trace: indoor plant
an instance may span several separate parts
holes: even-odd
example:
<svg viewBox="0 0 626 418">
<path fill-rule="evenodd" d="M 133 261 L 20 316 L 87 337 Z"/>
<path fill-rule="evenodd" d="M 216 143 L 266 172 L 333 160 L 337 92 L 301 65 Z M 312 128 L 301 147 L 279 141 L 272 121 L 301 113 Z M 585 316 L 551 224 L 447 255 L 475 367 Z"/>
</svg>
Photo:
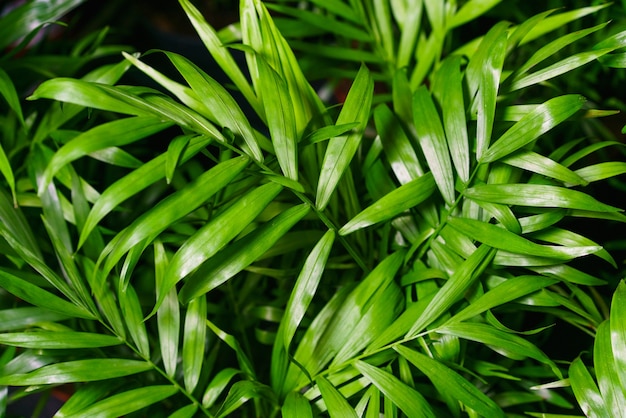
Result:
<svg viewBox="0 0 626 418">
<path fill-rule="evenodd" d="M 303 75 L 297 59 L 261 1 L 241 1 L 241 43 L 230 45 L 246 54 L 247 74 L 235 64 L 230 51 L 188 0 L 180 2 L 206 46 L 252 110 L 249 115 L 222 85 L 181 55 L 162 51 L 185 82 L 169 79 L 138 55 L 125 54 L 122 63 L 104 67 L 86 79 L 57 78 L 41 84 L 31 98 L 59 100 L 48 113 L 90 117 L 73 121 L 73 130 L 58 125 L 31 143 L 26 168 L 15 177 L 17 209 L 6 191 L 0 209 L 3 261 L 0 283 L 12 305 L 0 311 L 6 331 L 0 337 L 5 348 L 0 384 L 33 388 L 74 382 L 76 391 L 57 416 L 116 416 L 137 413 L 176 416 L 368 416 L 493 416 L 571 411 L 575 403 L 567 382 L 569 359 L 553 358 L 540 347 L 551 321 L 592 336 L 603 321 L 602 298 L 587 289 L 605 282 L 584 267 L 591 257 L 616 265 L 614 258 L 597 243 L 577 232 L 575 219 L 624 222 L 621 210 L 585 194 L 584 185 L 624 173 L 625 163 L 594 161 L 595 150 L 618 145 L 561 136 L 584 118 L 606 114 L 588 106 L 582 96 L 545 88 L 547 82 L 597 59 L 619 67 L 625 35 L 618 33 L 561 58 L 562 49 L 604 29 L 604 25 L 565 34 L 528 52 L 529 43 L 602 7 L 542 13 L 518 24 L 497 23 L 478 40 L 444 53 L 449 30 L 485 13 L 494 2 L 469 1 L 456 10 L 454 2 L 425 2 L 418 27 L 399 20 L 408 2 L 311 1 L 319 8 L 307 14 L 292 13 L 305 24 L 360 22 L 364 31 L 389 60 L 361 63 L 333 74 L 351 78 L 342 106 L 326 106 Z M 131 64 L 162 86 L 164 91 L 138 86 L 112 85 Z M 348 61 L 364 61 L 368 53 L 335 45 Z M 410 53 L 403 61 L 390 59 L 405 49 Z"/>
</svg>

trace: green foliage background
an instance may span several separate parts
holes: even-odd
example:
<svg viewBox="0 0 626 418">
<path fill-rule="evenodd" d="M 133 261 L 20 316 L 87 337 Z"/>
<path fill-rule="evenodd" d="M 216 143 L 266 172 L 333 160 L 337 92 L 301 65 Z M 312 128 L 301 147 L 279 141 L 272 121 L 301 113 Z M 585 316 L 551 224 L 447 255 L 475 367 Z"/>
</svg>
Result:
<svg viewBox="0 0 626 418">
<path fill-rule="evenodd" d="M 501 1 L 318 0 L 306 2 L 241 0 L 239 23 L 216 32 L 189 0 L 179 1 L 205 47 L 230 81 L 223 84 L 180 53 L 154 50 L 143 55 L 104 44 L 106 31 L 95 33 L 56 59 L 29 49 L 17 58 L 29 39 L 5 54 L 0 62 L 0 92 L 5 100 L 0 141 L 0 250 L 0 411 L 5 413 L 17 398 L 72 383 L 72 395 L 55 416 L 285 417 L 574 416 L 612 416 L 626 409 L 624 364 L 626 287 L 619 282 L 622 262 L 606 250 L 599 238 L 619 247 L 622 238 L 610 232 L 626 220 L 616 198 L 604 203 L 592 186 L 611 178 L 617 191 L 626 170 L 621 143 L 601 122 L 623 103 L 576 81 L 575 73 L 610 74 L 623 81 L 626 33 L 604 21 L 609 5 L 540 10 L 521 19 L 518 1 L 508 10 L 513 19 L 480 27 L 481 15 L 498 16 Z M 67 73 L 46 74 L 27 102 L 20 99 L 24 68 L 44 67 L 58 61 Z M 28 33 L 18 30 L 22 18 L 42 11 L 35 1 L 2 18 L 0 28 L 16 35 L 2 47 Z M 588 337 L 581 352 L 567 359 L 547 341 L 560 328 L 571 334 L 563 346 Z M 80 2 L 61 2 L 36 18 L 43 24 L 59 17 Z M 325 102 L 310 82 L 321 80 L 336 93 L 340 103 Z M 81 71 L 88 61 L 122 51 L 123 60 Z M 130 70 L 142 72 L 155 85 L 127 85 L 125 76 Z M 168 60 L 168 71 L 149 63 L 156 54 Z M 588 232 L 587 224 L 600 225 L 609 236 Z"/>
</svg>

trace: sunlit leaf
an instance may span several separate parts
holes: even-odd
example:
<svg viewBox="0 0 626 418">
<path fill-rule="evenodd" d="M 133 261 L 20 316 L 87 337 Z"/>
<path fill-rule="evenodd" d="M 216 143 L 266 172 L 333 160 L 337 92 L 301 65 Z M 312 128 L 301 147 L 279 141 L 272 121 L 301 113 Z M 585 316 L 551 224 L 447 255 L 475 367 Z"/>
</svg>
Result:
<svg viewBox="0 0 626 418">
<path fill-rule="evenodd" d="M 398 345 L 393 348 L 426 375 L 433 383 L 440 393 L 450 395 L 482 416 L 497 417 L 499 416 L 504 417 L 504 413 L 497 404 L 475 386 L 460 375 L 440 362 L 429 357 L 414 350 L 409 349 L 402 345 Z"/>
<path fill-rule="evenodd" d="M 353 157 L 361 140 L 369 115 L 374 84 L 369 71 L 366 67 L 362 66 L 349 92 L 340 114 L 337 120 L 337 124 L 341 124 L 355 122 L 359 123 L 359 128 L 345 136 L 336 137 L 329 140 L 328 147 L 325 154 L 317 189 L 316 206 L 320 209 L 325 208 L 340 179 Z"/>
<path fill-rule="evenodd" d="M 94 381 L 103 380 L 119 377 L 127 376 L 149 370 L 152 366 L 148 363 L 143 361 L 108 358 L 103 359 L 96 359 L 78 360 L 48 365 L 26 374 L 17 374 L 0 376 L 0 385 L 22 386 Z"/>
<path fill-rule="evenodd" d="M 26 348 L 49 349 L 91 348 L 119 345 L 123 342 L 119 338 L 109 335 L 83 332 L 43 331 L 38 331 L 34 332 L 8 333 L 0 333 L 0 343 L 7 345 Z"/>
</svg>

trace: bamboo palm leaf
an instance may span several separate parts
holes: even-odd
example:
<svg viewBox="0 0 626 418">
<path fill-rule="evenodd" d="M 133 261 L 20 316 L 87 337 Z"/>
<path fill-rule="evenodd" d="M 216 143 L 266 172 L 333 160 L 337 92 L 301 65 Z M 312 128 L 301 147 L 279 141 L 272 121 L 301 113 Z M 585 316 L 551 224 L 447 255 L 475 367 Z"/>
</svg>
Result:
<svg viewBox="0 0 626 418">
<path fill-rule="evenodd" d="M 356 413 L 349 403 L 344 397 L 327 379 L 322 376 L 318 376 L 316 380 L 317 385 L 321 393 L 331 418 L 353 418 L 357 417 Z"/>
<path fill-rule="evenodd" d="M 525 184 L 494 184 L 492 185 L 478 185 L 470 188 L 465 191 L 465 195 L 471 199 L 482 200 L 495 203 L 500 203 L 514 205 L 537 207 L 549 207 L 588 210 L 600 212 L 616 212 L 621 209 L 601 203 L 591 196 L 581 192 L 556 186 Z"/>
<path fill-rule="evenodd" d="M 179 297 L 184 304 L 195 297 L 213 290 L 231 278 L 256 260 L 272 247 L 276 242 L 281 237 L 308 213 L 309 205 L 303 204 L 286 210 L 271 220 L 247 235 L 246 239 L 237 241 L 229 246 L 212 258 L 199 270 L 185 282 L 179 293 Z"/>
<path fill-rule="evenodd" d="M 128 227 L 118 234 L 107 246 L 100 257 L 107 256 L 104 267 L 105 271 L 110 271 L 113 267 L 128 250 L 145 239 L 161 232 L 175 221 L 196 209 L 215 193 L 222 189 L 246 167 L 249 161 L 247 157 L 237 157 L 221 163 L 201 175 L 186 187 L 163 200 L 155 207 L 138 218 Z"/>
<path fill-rule="evenodd" d="M 217 63 L 222 68 L 252 106 L 257 112 L 257 114 L 262 114 L 259 110 L 260 105 L 247 79 L 235 61 L 230 52 L 221 42 L 215 30 L 208 24 L 203 16 L 197 8 L 189 0 L 178 0 L 205 46 Z"/>
<path fill-rule="evenodd" d="M 548 246 L 536 244 L 505 229 L 488 223 L 469 219 L 459 218 L 448 218 L 448 224 L 466 235 L 495 248 L 515 253 L 553 258 L 560 260 L 567 260 L 594 253 L 602 249 L 600 246 Z"/>
<path fill-rule="evenodd" d="M 310 405 L 307 399 L 303 397 L 303 396 L 296 392 L 290 392 L 285 399 L 285 400 L 281 409 L 282 416 L 286 418 L 291 417 L 313 418 L 313 413 Z"/>
<path fill-rule="evenodd" d="M 205 319 L 207 316 L 207 302 L 205 296 L 201 296 L 191 300 L 188 304 L 185 320 L 183 337 L 182 358 L 182 364 L 185 387 L 187 391 L 193 392 L 198 383 L 202 369 L 202 364 L 205 355 L 206 333 Z"/>
<path fill-rule="evenodd" d="M 416 351 L 408 348 L 402 345 L 398 345 L 394 347 L 397 352 L 419 369 L 433 382 L 439 393 L 450 395 L 469 408 L 482 416 L 504 416 L 504 413 L 497 404 L 483 393 L 471 383 L 457 373 L 450 369 L 440 362 Z"/>
<path fill-rule="evenodd" d="M 469 258 L 462 263 L 444 285 L 434 296 L 429 302 L 427 306 L 415 320 L 406 335 L 408 337 L 414 336 L 419 333 L 457 302 L 463 293 L 470 287 L 473 282 L 482 272 L 490 262 L 494 255 L 495 251 L 490 247 L 486 245 L 481 245 L 477 250 L 472 253 Z"/>
<path fill-rule="evenodd" d="M 455 200 L 454 182 L 454 176 L 449 152 L 445 136 L 438 112 L 430 95 L 425 87 L 422 87 L 414 93 L 413 100 L 413 114 L 417 138 L 437 186 L 445 201 L 450 204 Z"/>
<path fill-rule="evenodd" d="M 459 178 L 464 182 L 469 181 L 470 159 L 469 143 L 465 115 L 465 107 L 462 88 L 461 59 L 458 55 L 444 60 L 434 76 L 433 85 L 433 92 L 442 110 L 444 128 L 450 154 Z M 463 10 L 470 7 L 469 2 L 455 15 L 456 19 Z"/>
<path fill-rule="evenodd" d="M 104 347 L 118 345 L 123 342 L 115 336 L 85 332 L 61 331 L 38 331 L 35 332 L 4 333 L 0 334 L 0 343 L 7 345 L 25 348 L 48 349 L 67 349 Z"/>
<path fill-rule="evenodd" d="M 53 384 L 77 382 L 85 382 L 110 379 L 116 377 L 126 376 L 149 370 L 151 368 L 150 364 L 142 361 L 110 358 L 104 359 L 93 359 L 69 361 L 45 366 L 26 374 L 17 374 L 0 376 L 0 384 L 20 386 Z"/>
<path fill-rule="evenodd" d="M 257 217 L 278 194 L 282 190 L 281 186 L 275 183 L 268 183 L 253 190 L 238 200 L 228 208 L 203 226 L 183 244 L 172 258 L 164 275 L 164 280 L 159 290 L 157 305 L 177 282 L 188 275 L 203 263 L 214 255 L 233 239 Z"/>
<path fill-rule="evenodd" d="M 577 95 L 566 95 L 551 99 L 541 105 L 522 118 L 491 145 L 480 158 L 481 162 L 491 162 L 507 156 L 525 146 L 568 118 L 581 108 L 585 101 L 584 97 Z"/>
<path fill-rule="evenodd" d="M 231 380 L 236 376 L 241 373 L 241 371 L 233 368 L 224 368 L 218 372 L 206 388 L 202 398 L 202 406 L 205 408 L 209 408 L 214 405 L 218 398 L 230 383 Z"/>
<path fill-rule="evenodd" d="M 380 391 L 408 416 L 423 417 L 435 417 L 435 413 L 430 406 L 429 402 L 418 392 L 414 389 L 403 383 L 390 373 L 369 364 L 358 359 L 354 367 L 370 380 Z"/>
<path fill-rule="evenodd" d="M 388 220 L 417 205 L 425 200 L 431 195 L 435 188 L 435 182 L 431 173 L 428 173 L 410 182 L 405 184 L 386 195 L 365 209 L 353 218 L 339 230 L 339 235 L 347 235 L 365 227 L 379 223 Z"/>
<path fill-rule="evenodd" d="M 298 163 L 297 148 L 298 134 L 292 102 L 292 97 L 285 82 L 265 61 L 263 57 L 257 57 L 256 61 L 258 66 L 259 80 L 258 84 L 263 101 L 267 122 L 277 159 L 284 175 L 293 180 L 298 180 Z"/>
<path fill-rule="evenodd" d="M 155 385 L 130 390 L 125 392 L 115 394 L 105 399 L 91 405 L 70 416 L 80 418 L 94 417 L 103 418 L 114 416 L 123 416 L 164 400 L 176 393 L 177 389 L 169 385 L 163 385 L 159 386 Z"/>
<path fill-rule="evenodd" d="M 373 87 L 373 82 L 368 69 L 362 66 L 349 92 L 341 112 L 337 120 L 337 124 L 342 124 L 350 122 L 359 122 L 358 130 L 345 136 L 332 138 L 328 143 L 317 188 L 316 205 L 320 210 L 325 208 L 341 177 L 347 168 L 355 153 L 361 140 L 365 126 L 369 117 Z"/>
</svg>

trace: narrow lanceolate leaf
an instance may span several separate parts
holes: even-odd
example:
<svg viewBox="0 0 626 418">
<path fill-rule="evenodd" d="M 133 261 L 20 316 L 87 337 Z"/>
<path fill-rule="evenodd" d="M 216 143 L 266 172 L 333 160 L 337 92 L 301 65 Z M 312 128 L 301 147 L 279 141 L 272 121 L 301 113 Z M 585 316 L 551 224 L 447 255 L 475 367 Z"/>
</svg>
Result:
<svg viewBox="0 0 626 418">
<path fill-rule="evenodd" d="M 182 357 L 183 374 L 185 386 L 188 392 L 193 392 L 199 380 L 202 369 L 202 365 L 205 354 L 206 334 L 207 328 L 205 323 L 207 314 L 207 304 L 205 296 L 200 296 L 190 301 L 187 308 L 184 327 Z"/>
<path fill-rule="evenodd" d="M 442 62 L 441 66 L 435 74 L 435 78 L 433 81 L 433 92 L 439 103 L 443 113 L 443 122 L 448 146 L 454 166 L 459 177 L 463 182 L 467 182 L 469 178 L 470 162 L 469 140 L 468 139 L 466 118 L 465 114 L 466 110 L 463 97 L 462 78 L 460 67 L 461 61 L 461 57 L 455 55 L 448 58 Z M 466 4 L 462 9 L 466 9 L 468 5 Z"/>
<path fill-rule="evenodd" d="M 517 276 L 506 280 L 497 286 L 471 302 L 468 306 L 448 320 L 447 323 L 459 322 L 470 319 L 488 310 L 505 304 L 514 300 L 528 295 L 558 282 L 558 280 L 547 278 L 540 276 Z"/>
<path fill-rule="evenodd" d="M 157 307 L 170 289 L 178 282 L 219 251 L 253 221 L 282 190 L 282 186 L 275 183 L 268 183 L 253 190 L 238 200 L 224 211 L 203 226 L 183 244 L 172 258 L 165 273 L 163 282 L 158 294 Z"/>
<path fill-rule="evenodd" d="M 223 403 L 215 416 L 217 418 L 227 417 L 251 399 L 257 399 L 264 396 L 268 396 L 269 389 L 259 382 L 251 380 L 238 381 L 232 386 Z"/>
<path fill-rule="evenodd" d="M 615 368 L 619 376 L 622 387 L 626 389 L 626 325 L 623 320 L 626 316 L 626 283 L 622 280 L 619 284 L 613 296 L 611 305 L 610 316 L 610 321 L 611 327 L 610 331 L 612 348 L 615 364 Z"/>
<path fill-rule="evenodd" d="M 499 406 L 482 392 L 473 384 L 468 381 L 460 375 L 443 364 L 443 363 L 416 351 L 410 349 L 402 345 L 393 347 L 397 352 L 415 366 L 430 379 L 438 391 L 442 394 L 449 395 L 477 413 L 479 416 L 488 417 L 504 417 L 504 413 Z"/>
<path fill-rule="evenodd" d="M 260 105 L 246 77 L 243 73 L 231 54 L 229 49 L 223 45 L 216 32 L 208 23 L 200 11 L 188 0 L 180 0 L 180 3 L 203 43 L 220 67 L 234 83 L 238 89 L 257 112 L 259 114 L 263 114 L 259 110 Z"/>
<path fill-rule="evenodd" d="M 114 336 L 94 333 L 66 331 L 39 331 L 36 332 L 4 333 L 0 334 L 0 344 L 25 348 L 46 349 L 63 349 L 86 348 L 94 348 L 118 345 L 122 343 L 120 339 Z"/>
<path fill-rule="evenodd" d="M 415 336 L 434 321 L 460 299 L 465 292 L 480 275 L 491 261 L 495 253 L 494 249 L 486 245 L 481 245 L 457 268 L 453 275 L 449 278 L 441 289 L 439 289 L 427 306 L 416 319 L 411 328 L 405 336 L 409 337 Z"/>
<path fill-rule="evenodd" d="M 522 150 L 500 160 L 503 163 L 558 180 L 569 185 L 586 185 L 590 180 L 551 159 L 534 152 Z"/>
<path fill-rule="evenodd" d="M 64 316 L 91 319 L 96 318 L 91 312 L 75 304 L 69 302 L 39 287 L 4 270 L 0 269 L 0 287 L 17 297 L 36 306 L 61 314 Z"/>
<path fill-rule="evenodd" d="M 128 227 L 123 230 L 107 245 L 101 257 L 108 255 L 105 266 L 105 271 L 110 271 L 115 264 L 122 258 L 124 254 L 137 244 L 147 238 L 158 234 L 174 222 L 195 210 L 214 194 L 223 188 L 245 168 L 249 161 L 247 157 L 237 157 L 221 163 L 201 175 L 182 189 L 169 196 L 160 202 L 153 208 L 138 218 Z"/>
<path fill-rule="evenodd" d="M 206 107 L 210 110 L 217 123 L 230 129 L 239 137 L 244 140 L 250 151 L 250 156 L 257 161 L 262 162 L 264 157 L 261 150 L 255 139 L 255 134 L 248 119 L 242 111 L 236 101 L 227 91 L 224 87 L 195 65 L 185 58 L 180 55 L 169 52 L 165 52 L 166 54 L 188 83 L 197 96 L 201 98 Z"/>
<path fill-rule="evenodd" d="M 133 412 L 137 411 L 164 400 L 176 393 L 178 389 L 172 385 L 163 385 L 161 386 L 149 386 L 131 390 L 113 395 L 103 400 L 99 401 L 80 411 L 70 416 L 74 418 L 104 418 L 124 416 Z"/>
<path fill-rule="evenodd" d="M 592 377 L 580 358 L 576 358 L 569 367 L 569 378 L 571 386 L 577 401 L 585 416 L 591 417 L 612 418 L 612 413 L 607 407 L 599 391 L 597 386 Z"/>
<path fill-rule="evenodd" d="M 480 163 L 485 163 L 495 161 L 507 156 L 527 145 L 551 129 L 560 124 L 579 110 L 585 102 L 584 96 L 576 95 L 566 95 L 553 98 L 538 106 L 523 117 L 503 134 L 500 138 L 493 143 L 480 158 Z"/>
<path fill-rule="evenodd" d="M 490 145 L 495 117 L 496 104 L 498 96 L 498 90 L 505 56 L 507 47 L 507 35 L 501 28 L 508 26 L 508 22 L 500 22 L 485 36 L 485 40 L 481 43 L 480 48 L 489 48 L 488 52 L 483 52 L 484 61 L 479 64 L 481 66 L 479 80 L 479 85 L 477 101 L 476 156 L 480 162 L 484 153 Z"/>
<path fill-rule="evenodd" d="M 179 294 L 180 300 L 184 303 L 199 295 L 206 293 L 220 285 L 251 264 L 268 250 L 301 219 L 309 212 L 309 205 L 304 204 L 286 210 L 261 226 L 243 238 L 228 246 L 221 252 L 217 254 L 192 276 L 186 282 Z"/>
<path fill-rule="evenodd" d="M 217 373 L 207 387 L 202 398 L 202 406 L 205 408 L 209 408 L 213 406 L 216 401 L 230 383 L 235 376 L 241 373 L 241 371 L 233 368 L 224 368 Z"/>
<path fill-rule="evenodd" d="M 578 191 L 556 186 L 532 184 L 486 184 L 472 187 L 465 191 L 465 196 L 471 199 L 496 203 L 533 207 L 549 207 L 569 209 L 576 209 L 599 212 L 619 212 L 621 209 L 604 204 L 589 195 Z"/>
<path fill-rule="evenodd" d="M 382 370 L 363 361 L 358 360 L 354 363 L 354 367 L 366 377 L 388 398 L 409 417 L 434 417 L 436 416 L 429 403 L 419 392 L 402 382 L 396 377 L 390 373 Z"/>
<path fill-rule="evenodd" d="M 501 227 L 488 223 L 476 220 L 463 218 L 454 218 L 452 217 L 448 219 L 448 224 L 460 232 L 471 238 L 495 248 L 518 254 L 553 258 L 559 260 L 567 260 L 594 253 L 603 249 L 599 246 L 550 246 L 537 244 L 529 240 L 511 232 Z"/>
<path fill-rule="evenodd" d="M 329 141 L 323 162 L 316 195 L 316 205 L 320 210 L 325 208 L 339 181 L 345 171 L 348 167 L 361 141 L 362 136 L 369 117 L 374 86 L 370 72 L 366 67 L 362 66 L 349 92 L 337 121 L 337 125 L 355 122 L 360 123 L 357 129 L 347 135 L 333 138 Z"/>
<path fill-rule="evenodd" d="M 603 321 L 598 327 L 594 343 L 593 355 L 595 372 L 599 389 L 608 410 L 615 411 L 615 415 L 623 417 L 626 412 L 626 392 L 621 383 L 620 377 L 614 359 L 614 354 L 612 346 L 611 326 L 610 321 Z"/>
<path fill-rule="evenodd" d="M 2 96 L 9 106 L 13 111 L 17 115 L 18 119 L 23 126 L 24 120 L 20 103 L 20 100 L 14 85 L 9 76 L 4 70 L 0 68 L 0 96 Z"/>
<path fill-rule="evenodd" d="M 313 418 L 313 413 L 310 402 L 305 398 L 297 392 L 290 392 L 285 399 L 281 411 L 283 417 Z"/>
<path fill-rule="evenodd" d="M 126 376 L 149 370 L 153 367 L 147 362 L 134 360 L 116 359 L 90 359 L 88 360 L 79 360 L 60 363 L 45 366 L 26 374 L 16 374 L 0 376 L 0 385 L 22 386 L 84 382 L 103 380 Z"/>
<path fill-rule="evenodd" d="M 315 294 L 335 239 L 335 232 L 329 229 L 310 253 L 306 260 L 296 281 L 285 310 L 285 314 L 281 322 L 281 326 L 284 326 L 282 342 L 286 351 L 288 351 L 295 332 L 306 312 L 312 299 Z"/>
<path fill-rule="evenodd" d="M 532 343 L 520 336 L 500 330 L 488 324 L 465 322 L 459 323 L 447 324 L 437 329 L 438 333 L 457 336 L 457 337 L 477 342 L 488 346 L 497 352 L 507 357 L 518 360 L 526 358 L 531 358 L 549 366 L 557 377 L 561 378 L 561 373 L 557 365 L 544 353 Z"/>
<path fill-rule="evenodd" d="M 78 248 L 80 248 L 87 238 L 91 233 L 98 223 L 102 219 L 126 200 L 143 190 L 163 177 L 167 172 L 166 168 L 168 155 L 161 154 L 161 155 L 145 163 L 140 167 L 115 182 L 105 190 L 94 204 L 85 222 L 80 235 Z M 203 136 L 198 136 L 191 139 L 180 159 L 185 161 L 195 155 L 209 143 L 211 142 L 210 138 Z"/>
<path fill-rule="evenodd" d="M 259 78 L 258 82 L 265 109 L 266 120 L 276 156 L 283 174 L 293 180 L 298 180 L 298 161 L 297 148 L 298 136 L 293 104 L 290 102 L 295 99 L 290 97 L 289 90 L 285 82 L 263 57 L 258 56 L 256 60 L 258 68 Z"/>
<path fill-rule="evenodd" d="M 423 152 L 436 184 L 445 201 L 450 204 L 455 200 L 454 182 L 454 175 L 447 143 L 439 115 L 431 96 L 426 87 L 422 86 L 415 93 L 413 97 L 413 114 L 416 132 L 419 144 Z"/>
<path fill-rule="evenodd" d="M 150 353 L 148 336 L 140 303 L 138 296 L 132 285 L 129 285 L 119 291 L 119 296 L 120 304 L 124 317 L 125 323 L 134 342 L 139 351 L 144 358 L 150 358 Z"/>
<path fill-rule="evenodd" d="M 605 162 L 592 165 L 576 170 L 575 173 L 586 180 L 588 182 L 592 182 L 614 177 L 626 173 L 626 162 L 613 161 L 615 162 Z"/>
<path fill-rule="evenodd" d="M 331 418 L 357 418 L 357 415 L 354 409 L 345 398 L 327 379 L 322 376 L 317 376 L 316 382 Z"/>
<path fill-rule="evenodd" d="M 403 185 L 389 193 L 365 209 L 353 218 L 340 229 L 339 235 L 347 235 L 358 230 L 377 223 L 386 221 L 417 205 L 425 200 L 432 194 L 436 186 L 432 173 L 426 173 L 426 174 L 412 181 Z"/>
<path fill-rule="evenodd" d="M 564 59 L 543 69 L 515 80 L 511 84 L 510 89 L 511 91 L 520 89 L 540 83 L 576 69 L 615 50 L 617 48 L 613 47 L 598 50 L 582 52 L 571 56 Z"/>
<path fill-rule="evenodd" d="M 90 153 L 110 147 L 125 145 L 146 137 L 171 126 L 171 123 L 165 122 L 153 117 L 134 117 L 121 119 L 103 124 L 83 133 L 59 149 L 47 166 L 42 179 L 39 185 L 39 194 L 43 192 L 56 173 L 67 164 Z"/>
</svg>

